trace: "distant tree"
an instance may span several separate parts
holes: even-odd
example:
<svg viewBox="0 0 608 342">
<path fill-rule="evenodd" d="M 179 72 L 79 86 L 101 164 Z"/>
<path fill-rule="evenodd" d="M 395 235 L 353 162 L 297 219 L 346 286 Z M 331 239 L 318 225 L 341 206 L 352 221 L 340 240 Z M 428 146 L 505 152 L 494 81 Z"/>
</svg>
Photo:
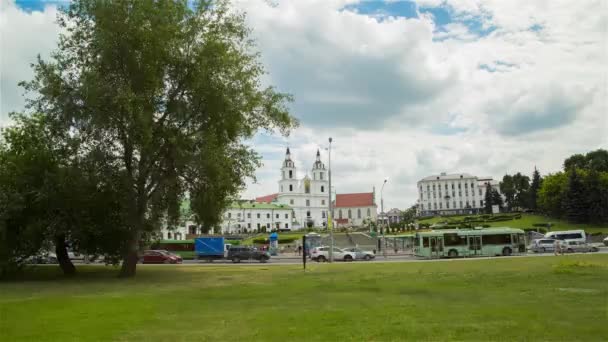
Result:
<svg viewBox="0 0 608 342">
<path fill-rule="evenodd" d="M 565 160 L 563 165 L 564 171 L 568 171 L 574 169 L 572 168 L 585 169 L 587 165 L 587 160 L 585 156 L 581 154 L 574 154 Z"/>
<path fill-rule="evenodd" d="M 566 217 L 570 222 L 581 223 L 585 222 L 588 216 L 587 213 L 588 201 L 585 192 L 583 181 L 576 168 L 572 168 L 569 172 L 567 187 L 562 200 L 562 206 Z"/>
<path fill-rule="evenodd" d="M 545 176 L 539 189 L 537 198 L 538 208 L 547 214 L 553 217 L 559 218 L 563 216 L 562 205 L 562 197 L 566 190 L 568 182 L 568 174 L 563 172 L 558 172 L 556 173 Z"/>
<path fill-rule="evenodd" d="M 586 221 L 593 223 L 599 223 L 608 222 L 608 172 L 601 173 L 592 168 L 586 176 L 584 180 L 584 192 L 586 195 L 586 204 L 587 202 L 586 210 L 587 214 Z"/>
<path fill-rule="evenodd" d="M 505 202 L 507 207 L 509 211 L 514 207 L 515 201 L 516 190 L 513 181 L 513 176 L 506 174 L 503 178 L 499 185 L 500 191 L 505 197 Z"/>
<path fill-rule="evenodd" d="M 532 178 L 532 182 L 530 186 L 529 195 L 529 201 L 528 208 L 535 210 L 538 208 L 537 197 L 538 199 L 538 193 L 541 187 L 542 183 L 542 179 L 539 172 L 535 166 Z"/>
<path fill-rule="evenodd" d="M 486 185 L 486 189 L 484 201 L 484 205 L 485 213 L 487 214 L 491 214 L 492 212 L 492 206 L 493 202 L 492 189 L 491 185 L 488 182 Z"/>
<path fill-rule="evenodd" d="M 503 207 L 503 201 L 502 197 L 499 192 L 495 189 L 493 188 L 491 192 L 492 204 L 493 205 L 498 205 L 500 209 L 501 208 Z"/>
<path fill-rule="evenodd" d="M 587 153 L 585 157 L 587 163 L 586 165 L 588 169 L 597 171 L 598 172 L 608 172 L 608 151 L 603 149 L 599 149 L 594 151 Z"/>
<path fill-rule="evenodd" d="M 520 208 L 527 208 L 529 201 L 529 194 L 530 180 L 528 176 L 523 175 L 519 172 L 513 175 L 513 184 L 515 192 L 514 206 Z"/>
</svg>

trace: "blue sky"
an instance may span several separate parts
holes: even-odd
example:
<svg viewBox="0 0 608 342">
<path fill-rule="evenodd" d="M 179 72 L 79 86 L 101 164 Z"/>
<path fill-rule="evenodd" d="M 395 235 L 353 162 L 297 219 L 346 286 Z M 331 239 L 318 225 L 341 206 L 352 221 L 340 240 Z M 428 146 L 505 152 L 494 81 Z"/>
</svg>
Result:
<svg viewBox="0 0 608 342">
<path fill-rule="evenodd" d="M 391 179 L 384 193 L 387 206 L 404 208 L 416 202 L 416 180 L 440 172 L 468 173 L 499 178 L 506 173 L 531 173 L 535 164 L 542 173 L 557 172 L 566 156 L 608 146 L 608 127 L 606 95 L 608 16 L 608 1 L 598 0 L 581 2 L 516 0 L 503 1 L 477 0 L 356 1 L 348 0 L 272 0 L 233 0 L 235 8 L 247 12 L 247 20 L 268 74 L 263 81 L 295 96 L 291 112 L 302 124 L 287 137 L 263 131 L 250 142 L 264 159 L 256 184 L 250 183 L 242 196 L 248 198 L 276 192 L 278 171 L 286 147 L 290 146 L 302 177 L 312 165 L 317 148 L 327 163 L 327 137 L 334 137 L 332 160 L 337 192 L 358 192 L 380 187 L 385 176 Z M 0 125 L 7 124 L 8 112 L 23 110 L 24 98 L 16 82 L 33 77 L 29 65 L 38 54 L 47 59 L 55 45 L 59 31 L 54 23 L 60 1 L 7 0 L 0 2 L 1 72 Z"/>
</svg>

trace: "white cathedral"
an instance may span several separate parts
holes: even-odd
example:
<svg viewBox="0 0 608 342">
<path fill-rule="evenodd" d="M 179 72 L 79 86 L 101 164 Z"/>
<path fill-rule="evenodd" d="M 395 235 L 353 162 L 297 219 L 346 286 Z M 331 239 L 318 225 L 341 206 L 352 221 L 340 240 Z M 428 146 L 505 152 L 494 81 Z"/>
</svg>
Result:
<svg viewBox="0 0 608 342">
<path fill-rule="evenodd" d="M 316 159 L 311 170 L 312 178 L 307 174 L 302 179 L 297 178 L 297 170 L 288 147 L 281 170 L 278 193 L 256 198 L 257 202 L 268 203 L 272 202 L 287 205 L 293 209 L 293 228 L 298 229 L 311 225 L 315 227 L 326 227 L 329 202 L 329 191 L 328 171 L 321 159 L 320 153 L 317 149 Z M 369 193 L 343 194 L 334 194 L 334 224 L 361 225 L 366 218 L 376 220 L 376 206 L 373 192 Z"/>
</svg>

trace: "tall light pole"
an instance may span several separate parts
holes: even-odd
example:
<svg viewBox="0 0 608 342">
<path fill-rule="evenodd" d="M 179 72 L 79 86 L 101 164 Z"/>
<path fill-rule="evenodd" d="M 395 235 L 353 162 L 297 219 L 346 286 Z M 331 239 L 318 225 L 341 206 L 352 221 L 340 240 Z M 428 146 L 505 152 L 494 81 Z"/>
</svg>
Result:
<svg viewBox="0 0 608 342">
<path fill-rule="evenodd" d="M 330 235 L 330 242 L 329 259 L 330 263 L 334 261 L 333 255 L 334 241 L 333 231 L 332 212 L 332 198 L 331 193 L 332 189 L 331 184 L 331 144 L 333 140 L 330 136 L 329 139 L 328 160 L 329 158 L 328 167 L 328 178 L 329 184 L 328 189 L 329 187 L 328 196 L 328 209 L 329 207 L 328 214 L 328 227 Z"/>
<path fill-rule="evenodd" d="M 387 246 L 386 241 L 385 232 L 386 234 L 386 226 L 384 222 L 384 215 L 385 217 L 383 206 L 383 191 L 384 187 L 388 180 L 389 179 L 385 179 L 381 188 L 381 207 L 382 225 L 383 227 L 382 232 L 383 238 L 382 236 L 383 242 L 383 254 L 384 258 L 387 258 L 387 254 L 386 247 Z"/>
</svg>

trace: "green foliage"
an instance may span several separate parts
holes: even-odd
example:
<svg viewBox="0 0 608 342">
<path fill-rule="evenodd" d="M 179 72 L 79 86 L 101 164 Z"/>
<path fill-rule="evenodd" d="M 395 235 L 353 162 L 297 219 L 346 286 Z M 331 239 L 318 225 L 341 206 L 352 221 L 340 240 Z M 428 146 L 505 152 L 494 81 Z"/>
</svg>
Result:
<svg viewBox="0 0 608 342">
<path fill-rule="evenodd" d="M 492 198 L 493 200 L 492 193 L 492 189 L 490 184 L 488 183 L 486 186 L 485 196 L 484 201 L 484 209 L 486 214 L 491 214 L 492 212 Z"/>
<path fill-rule="evenodd" d="M 562 198 L 562 206 L 566 217 L 570 222 L 581 223 L 586 221 L 586 212 L 588 205 L 587 196 L 584 189 L 583 182 L 576 169 L 572 169 L 569 173 L 567 186 Z"/>
<path fill-rule="evenodd" d="M 533 174 L 532 181 L 531 185 L 530 186 L 529 197 L 530 195 L 529 203 L 528 207 L 533 210 L 536 210 L 538 207 L 538 191 L 540 190 L 542 183 L 542 179 L 539 172 L 535 167 Z"/>
<path fill-rule="evenodd" d="M 232 10 L 225 1 L 201 2 L 190 7 L 186 1 L 106 1 L 81 0 L 72 2 L 59 18 L 59 23 L 64 32 L 50 61 L 38 60 L 34 67 L 35 79 L 22 85 L 35 95 L 28 105 L 31 110 L 42 113 L 53 128 L 53 137 L 63 143 L 74 142 L 72 154 L 93 160 L 94 165 L 103 165 L 105 182 L 115 182 L 122 192 L 120 215 L 128 222 L 129 234 L 121 251 L 124 258 L 121 274 L 128 277 L 135 274 L 138 246 L 164 223 L 177 224 L 180 214 L 180 204 L 185 194 L 189 194 L 192 213 L 198 224 L 207 227 L 216 226 L 224 210 L 259 165 L 259 156 L 244 142 L 260 130 L 287 132 L 297 123 L 288 113 L 287 104 L 292 97 L 260 86 L 264 71 L 242 14 Z"/>
</svg>

